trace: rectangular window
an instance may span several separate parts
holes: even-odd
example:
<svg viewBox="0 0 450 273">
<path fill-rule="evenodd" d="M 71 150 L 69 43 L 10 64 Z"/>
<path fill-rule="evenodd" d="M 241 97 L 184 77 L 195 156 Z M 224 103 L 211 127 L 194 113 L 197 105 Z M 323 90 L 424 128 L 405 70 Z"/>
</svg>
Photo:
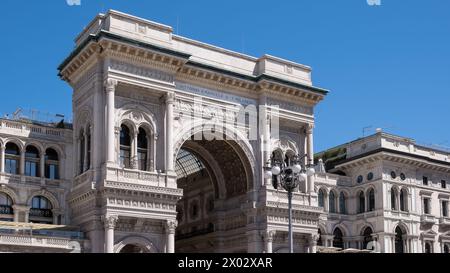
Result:
<svg viewBox="0 0 450 273">
<path fill-rule="evenodd" d="M 17 160 L 13 159 L 7 159 L 9 158 L 5 159 L 5 172 L 11 174 L 15 175 L 18 174 L 18 164 Z"/>
<path fill-rule="evenodd" d="M 147 153 L 145 152 L 138 152 L 138 165 L 139 163 L 138 169 L 141 170 L 146 171 L 147 169 Z"/>
<path fill-rule="evenodd" d="M 442 201 L 442 216 L 444 217 L 448 217 L 448 201 Z"/>
<path fill-rule="evenodd" d="M 25 174 L 26 176 L 37 177 L 38 175 L 37 163 L 35 162 L 30 161 L 26 161 L 25 164 Z"/>
<path fill-rule="evenodd" d="M 423 185 L 429 186 L 428 185 L 428 177 L 424 176 L 423 177 Z"/>
<path fill-rule="evenodd" d="M 126 168 L 130 168 L 130 151 L 128 150 L 121 149 L 120 152 L 120 163 L 122 167 Z"/>
<path fill-rule="evenodd" d="M 47 164 L 45 167 L 45 177 L 48 179 L 54 180 L 58 180 L 59 179 L 58 166 L 54 164 Z"/>
<path fill-rule="evenodd" d="M 428 198 L 424 198 L 423 201 L 423 213 L 426 214 L 430 214 L 430 199 Z"/>
<path fill-rule="evenodd" d="M 441 186 L 444 190 L 445 189 L 447 188 L 446 183 L 446 181 L 445 180 L 441 180 Z"/>
</svg>

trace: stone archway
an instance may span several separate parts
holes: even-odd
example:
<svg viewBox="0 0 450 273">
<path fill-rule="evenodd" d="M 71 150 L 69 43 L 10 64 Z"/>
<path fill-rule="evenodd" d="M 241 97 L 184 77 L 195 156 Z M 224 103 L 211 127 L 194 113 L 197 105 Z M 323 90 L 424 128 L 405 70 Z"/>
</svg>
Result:
<svg viewBox="0 0 450 273">
<path fill-rule="evenodd" d="M 122 239 L 119 243 L 115 245 L 114 250 L 115 253 L 156 253 L 160 252 L 156 248 L 154 244 L 148 239 L 144 237 L 138 236 L 130 236 Z"/>
<path fill-rule="evenodd" d="M 183 197 L 177 204 L 178 224 L 176 235 L 176 252 L 208 252 L 212 251 L 229 252 L 240 252 L 247 251 L 247 238 L 246 234 L 247 216 L 240 206 L 247 201 L 247 193 L 254 189 L 254 170 L 249 159 L 239 143 L 234 140 L 195 140 L 199 138 L 186 139 L 179 147 L 176 158 L 177 187 L 183 189 L 184 193 Z M 232 240 L 241 242 L 234 245 L 229 244 Z"/>
</svg>

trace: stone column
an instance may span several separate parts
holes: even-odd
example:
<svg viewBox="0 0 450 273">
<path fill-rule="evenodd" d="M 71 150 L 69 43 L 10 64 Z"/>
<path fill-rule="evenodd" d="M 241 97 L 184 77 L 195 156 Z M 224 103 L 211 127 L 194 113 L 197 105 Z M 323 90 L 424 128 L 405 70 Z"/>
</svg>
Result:
<svg viewBox="0 0 450 273">
<path fill-rule="evenodd" d="M 139 168 L 138 161 L 138 133 L 136 130 L 132 132 L 131 147 L 131 153 L 130 158 L 131 156 L 131 163 L 130 161 L 131 167 L 131 169 L 137 170 Z"/>
<path fill-rule="evenodd" d="M 23 207 L 22 213 L 23 212 L 25 215 L 24 223 L 25 221 L 25 223 L 29 223 L 29 216 L 31 207 L 30 207 L 26 206 L 28 207 Z"/>
<path fill-rule="evenodd" d="M 173 138 L 173 130 L 174 110 L 175 94 L 173 93 L 168 93 L 166 96 L 166 173 L 173 173 L 174 171 L 174 158 L 173 153 L 174 155 Z"/>
<path fill-rule="evenodd" d="M 20 210 L 20 206 L 14 205 L 12 206 L 14 215 L 14 219 L 13 221 L 17 223 L 18 221 L 19 223 L 19 216 Z"/>
<path fill-rule="evenodd" d="M 108 216 L 104 218 L 105 238 L 105 253 L 114 253 L 114 230 L 116 226 L 118 220 L 118 216 Z"/>
<path fill-rule="evenodd" d="M 309 253 L 317 253 L 317 242 L 319 238 L 319 235 L 315 234 L 310 234 L 308 238 L 308 242 L 309 246 L 308 245 Z"/>
<path fill-rule="evenodd" d="M 44 179 L 45 179 L 45 151 L 42 151 L 41 155 L 40 156 L 40 177 Z"/>
<path fill-rule="evenodd" d="M 107 128 L 106 132 L 107 152 L 107 163 L 114 164 L 116 160 L 115 157 L 115 144 L 114 146 L 115 140 L 115 89 L 117 85 L 117 81 L 112 79 L 105 80 L 105 88 L 107 99 Z"/>
<path fill-rule="evenodd" d="M 258 135 L 262 135 L 261 144 L 262 154 L 261 152 L 262 160 L 261 164 L 263 168 L 268 164 L 271 157 L 271 144 L 270 123 L 270 119 L 268 109 L 267 98 L 266 94 L 261 96 L 260 105 L 261 109 L 260 110 L 260 123 L 261 133 Z M 264 185 L 267 187 L 271 187 L 271 178 L 267 179 L 265 179 L 263 175 Z"/>
<path fill-rule="evenodd" d="M 265 253 L 273 253 L 273 240 L 275 235 L 275 231 L 267 231 L 263 234 L 265 246 Z"/>
<path fill-rule="evenodd" d="M 4 145 L 1 145 L 0 148 L 0 173 L 4 173 L 5 171 L 5 149 L 6 149 Z"/>
<path fill-rule="evenodd" d="M 148 144 L 147 151 L 147 158 L 146 167 L 146 171 L 153 171 L 153 150 L 155 149 L 156 145 L 154 145 L 153 134 L 153 132 L 151 135 L 147 134 L 147 146 Z"/>
<path fill-rule="evenodd" d="M 26 154 L 25 148 L 21 151 L 20 158 L 20 175 L 25 175 L 25 152 Z"/>
<path fill-rule="evenodd" d="M 175 253 L 175 233 L 177 225 L 178 225 L 177 221 L 168 220 L 166 223 L 167 244 L 167 253 Z"/>
<path fill-rule="evenodd" d="M 52 210 L 53 218 L 53 225 L 58 225 L 62 223 L 58 223 L 58 217 L 61 215 L 61 211 L 59 210 L 54 210 L 56 209 Z"/>
<path fill-rule="evenodd" d="M 311 166 L 312 167 L 314 163 L 314 156 L 313 137 L 313 125 L 308 123 L 306 131 L 307 147 L 307 165 Z M 312 177 L 308 177 L 308 191 L 309 193 L 313 193 L 315 192 L 314 187 L 314 176 L 310 176 Z"/>
</svg>

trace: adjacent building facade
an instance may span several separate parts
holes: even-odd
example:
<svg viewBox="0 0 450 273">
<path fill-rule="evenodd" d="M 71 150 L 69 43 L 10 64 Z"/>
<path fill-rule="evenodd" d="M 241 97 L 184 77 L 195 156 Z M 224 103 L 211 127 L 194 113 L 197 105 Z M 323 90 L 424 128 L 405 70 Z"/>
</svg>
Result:
<svg viewBox="0 0 450 273">
<path fill-rule="evenodd" d="M 313 86 L 309 67 L 267 55 L 257 58 L 216 47 L 173 34 L 172 28 L 116 11 L 96 16 L 75 40 L 75 49 L 59 67 L 60 75 L 73 89 L 73 124 L 37 122 L 21 118 L 0 118 L 0 252 L 102 252 L 113 253 L 134 252 L 157 253 L 189 252 L 267 253 L 287 251 L 288 231 L 288 202 L 286 192 L 274 188 L 271 179 L 264 177 L 264 169 L 273 155 L 288 161 L 295 155 L 302 155 L 302 166 L 314 165 L 313 136 L 314 108 L 327 94 L 326 90 Z M 448 153 L 417 146 L 409 140 L 380 133 L 318 155 L 317 173 L 303 181 L 293 196 L 293 223 L 295 252 L 312 253 L 326 249 L 373 249 L 384 252 L 448 252 L 448 192 L 446 183 L 449 172 Z"/>
<path fill-rule="evenodd" d="M 370 248 L 385 253 L 449 253 L 450 243 L 450 223 L 449 212 L 450 190 L 448 183 L 450 179 L 450 151 L 418 145 L 414 140 L 380 132 L 375 134 L 334 148 L 316 155 L 321 167 L 316 179 L 319 206 L 323 208 L 325 212 L 321 219 L 319 226 L 321 237 L 319 245 L 331 247 L 362 249 Z"/>
</svg>

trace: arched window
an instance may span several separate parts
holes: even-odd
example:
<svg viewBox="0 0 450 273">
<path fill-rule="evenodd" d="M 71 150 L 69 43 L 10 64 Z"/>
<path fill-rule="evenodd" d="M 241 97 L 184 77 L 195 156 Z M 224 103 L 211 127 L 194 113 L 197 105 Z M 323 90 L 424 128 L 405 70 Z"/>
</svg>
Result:
<svg viewBox="0 0 450 273">
<path fill-rule="evenodd" d="M 391 188 L 391 210 L 397 210 L 397 189 L 395 188 Z"/>
<path fill-rule="evenodd" d="M 404 253 L 404 247 L 403 236 L 404 234 L 401 228 L 399 227 L 398 226 L 395 230 L 395 253 Z"/>
<path fill-rule="evenodd" d="M 121 126 L 120 137 L 120 165 L 125 168 L 130 168 L 130 164 L 131 144 L 130 131 L 128 127 L 124 125 Z"/>
<path fill-rule="evenodd" d="M 346 202 L 346 197 L 344 193 L 345 192 L 341 192 L 339 198 L 339 211 L 341 214 L 345 214 L 347 213 Z"/>
<path fill-rule="evenodd" d="M 138 169 L 143 171 L 147 171 L 148 169 L 148 141 L 147 134 L 145 130 L 141 128 L 139 128 L 139 133 L 137 139 L 137 144 L 138 152 L 137 150 L 138 162 Z"/>
<path fill-rule="evenodd" d="M 365 211 L 365 196 L 363 192 L 362 191 L 359 193 L 358 204 L 359 202 L 358 207 L 358 213 L 364 213 Z"/>
<path fill-rule="evenodd" d="M 40 196 L 35 196 L 34 198 L 33 196 L 30 212 L 29 214 L 31 222 L 36 223 L 52 224 L 53 222 L 53 215 L 52 211 L 53 207 L 51 203 L 46 197 Z"/>
<path fill-rule="evenodd" d="M 447 244 L 445 244 L 444 247 L 444 253 L 450 253 L 449 245 Z"/>
<path fill-rule="evenodd" d="M 0 192 L 0 221 L 4 221 L 3 220 L 9 221 L 13 219 L 7 218 L 3 218 L 2 215 L 14 215 L 12 206 L 13 204 L 12 200 L 9 195 L 5 194 L 7 193 Z"/>
<path fill-rule="evenodd" d="M 330 191 L 329 198 L 329 211 L 332 213 L 336 213 L 336 199 L 335 195 L 333 191 Z"/>
<path fill-rule="evenodd" d="M 58 154 L 54 149 L 50 148 L 49 147 L 46 151 L 45 156 L 45 177 L 48 179 L 56 180 L 60 179 L 59 174 L 59 159 Z"/>
<path fill-rule="evenodd" d="M 426 254 L 431 253 L 432 253 L 432 251 L 431 244 L 428 242 L 426 242 L 425 245 L 425 253 L 428 253 Z"/>
<path fill-rule="evenodd" d="M 363 235 L 363 248 L 364 250 L 368 248 L 368 244 L 373 241 L 372 235 L 373 233 L 372 229 L 369 227 L 368 227 L 364 230 Z"/>
<path fill-rule="evenodd" d="M 16 144 L 12 143 L 8 143 L 6 144 L 5 155 L 5 172 L 11 174 L 15 174 L 13 175 L 19 174 L 20 151 L 19 147 Z"/>
<path fill-rule="evenodd" d="M 30 145 L 26 147 L 25 160 L 25 175 L 27 176 L 38 177 L 40 176 L 39 172 L 40 166 L 39 162 L 40 162 L 39 150 L 34 146 Z"/>
<path fill-rule="evenodd" d="M 343 249 L 344 247 L 343 239 L 343 235 L 342 231 L 338 228 L 336 228 L 333 234 L 334 235 L 333 242 L 333 247 L 339 248 Z"/>
<path fill-rule="evenodd" d="M 374 189 L 370 189 L 368 193 L 368 200 L 369 202 L 368 211 L 374 211 L 375 209 L 375 194 Z"/>
<path fill-rule="evenodd" d="M 85 155 L 85 142 L 84 131 L 82 130 L 80 134 L 79 147 L 79 172 L 80 174 L 84 173 Z"/>
<path fill-rule="evenodd" d="M 406 189 L 402 189 L 400 192 L 400 210 L 402 211 L 406 211 L 408 210 L 407 199 L 408 201 L 407 197 L 407 193 Z"/>
<path fill-rule="evenodd" d="M 321 189 L 320 188 L 318 195 L 318 201 L 319 207 L 320 207 L 324 208 L 325 206 L 325 195 L 323 190 Z"/>
</svg>

